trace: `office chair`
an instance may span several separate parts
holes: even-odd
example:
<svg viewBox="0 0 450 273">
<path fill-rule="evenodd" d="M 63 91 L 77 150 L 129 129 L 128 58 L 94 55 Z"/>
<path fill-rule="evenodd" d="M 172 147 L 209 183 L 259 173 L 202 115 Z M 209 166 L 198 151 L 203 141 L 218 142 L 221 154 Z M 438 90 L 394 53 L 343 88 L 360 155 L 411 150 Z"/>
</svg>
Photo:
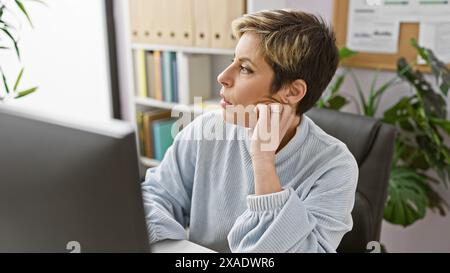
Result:
<svg viewBox="0 0 450 273">
<path fill-rule="evenodd" d="M 363 116 L 340 112 L 332 110 L 313 108 L 305 114 L 326 132 L 345 143 L 350 151 L 354 155 L 359 167 L 359 175 L 354 207 L 352 212 L 353 222 L 353 229 L 344 236 L 336 252 L 368 252 L 367 245 L 369 241 L 377 241 L 379 242 L 385 202 L 387 197 L 387 190 L 393 155 L 396 130 L 394 126 L 383 123 L 381 121 Z"/>
</svg>

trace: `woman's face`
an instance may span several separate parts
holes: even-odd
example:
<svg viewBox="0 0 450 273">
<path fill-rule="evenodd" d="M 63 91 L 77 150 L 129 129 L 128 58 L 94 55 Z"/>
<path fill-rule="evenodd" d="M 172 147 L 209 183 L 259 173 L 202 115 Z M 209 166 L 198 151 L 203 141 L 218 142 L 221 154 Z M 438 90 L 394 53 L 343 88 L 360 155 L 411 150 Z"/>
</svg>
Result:
<svg viewBox="0 0 450 273">
<path fill-rule="evenodd" d="M 271 86 L 274 75 L 273 69 L 264 59 L 261 53 L 260 46 L 260 39 L 258 35 L 251 32 L 246 32 L 240 39 L 236 47 L 234 61 L 216 78 L 222 86 L 220 94 L 223 99 L 221 103 L 223 111 L 224 120 L 231 123 L 241 125 L 247 127 L 254 127 L 256 116 L 252 116 L 254 107 L 258 104 L 268 104 L 273 102 L 277 102 L 277 95 L 271 93 Z M 239 117 L 244 118 L 239 121 Z"/>
</svg>

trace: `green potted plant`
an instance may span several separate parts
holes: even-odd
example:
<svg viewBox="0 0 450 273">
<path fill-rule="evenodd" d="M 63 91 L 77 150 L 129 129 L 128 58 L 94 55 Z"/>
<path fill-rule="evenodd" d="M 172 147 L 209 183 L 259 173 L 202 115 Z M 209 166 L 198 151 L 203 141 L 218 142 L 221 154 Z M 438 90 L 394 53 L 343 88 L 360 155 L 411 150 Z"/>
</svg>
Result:
<svg viewBox="0 0 450 273">
<path fill-rule="evenodd" d="M 450 149 L 444 142 L 444 134 L 450 137 L 450 121 L 446 119 L 447 113 L 447 106 L 445 98 L 450 87 L 450 72 L 446 65 L 436 58 L 432 51 L 419 46 L 416 41 L 412 39 L 411 44 L 425 61 L 435 79 L 435 84 L 430 83 L 420 71 L 413 69 L 414 64 L 408 64 L 404 58 L 400 58 L 397 63 L 397 75 L 378 86 L 377 83 L 379 71 L 375 73 L 367 98 L 364 94 L 362 86 L 356 76 L 350 68 L 345 68 L 345 75 L 350 74 L 353 79 L 358 95 L 357 105 L 361 114 L 371 117 L 375 117 L 382 96 L 396 85 L 400 83 L 407 83 L 412 87 L 409 95 L 402 97 L 390 108 L 383 113 L 381 120 L 397 127 L 399 132 L 396 143 L 392 169 L 390 177 L 387 200 L 384 213 L 384 219 L 390 223 L 407 226 L 424 217 L 428 208 L 439 211 L 440 215 L 445 215 L 449 206 L 433 188 L 432 184 L 443 184 L 447 186 L 450 176 Z M 342 75 L 338 75 L 334 83 L 329 86 L 334 97 L 339 96 L 340 88 L 343 82 Z M 318 103 L 317 107 L 324 107 L 339 110 L 349 101 L 344 96 L 336 108 L 334 103 Z M 323 96 L 329 98 L 330 90 Z M 429 173 L 436 173 L 438 177 L 434 177 Z M 438 87 L 439 91 L 436 91 L 434 86 Z"/>
<path fill-rule="evenodd" d="M 397 61 L 397 71 L 403 71 L 397 75 L 412 87 L 411 95 L 400 99 L 394 106 L 384 112 L 383 121 L 394 125 L 398 128 L 400 133 L 396 141 L 394 164 L 389 187 L 389 196 L 385 211 L 384 218 L 392 223 L 407 226 L 424 217 L 427 207 L 439 211 L 440 215 L 445 215 L 448 205 L 432 187 L 433 183 L 443 183 L 447 188 L 450 177 L 450 149 L 444 142 L 444 135 L 450 136 L 450 122 L 447 118 L 447 108 L 446 99 L 450 85 L 450 71 L 443 62 L 437 59 L 432 51 L 418 45 L 416 41 L 412 40 L 412 44 L 429 67 L 435 79 L 434 85 L 419 71 L 414 69 L 403 57 Z M 430 170 L 437 174 L 437 179 L 429 174 Z"/>
<path fill-rule="evenodd" d="M 24 0 L 16 0 L 12 1 L 0 0 L 0 50 L 9 50 L 14 49 L 14 50 L 19 62 L 21 61 L 21 57 L 18 42 L 18 36 L 15 25 L 17 23 L 18 17 L 14 15 L 18 12 L 22 13 L 27 19 L 32 28 L 33 26 L 30 17 L 24 5 Z M 27 95 L 36 91 L 37 87 L 22 89 L 18 88 L 24 71 L 23 67 L 16 78 L 14 85 L 10 85 L 0 63 L 0 73 L 3 83 L 0 89 L 0 103 L 10 99 L 19 98 Z M 28 0 L 35 2 L 44 3 L 43 1 L 35 0 Z M 13 18 L 8 20 L 6 17 Z M 16 19 L 16 21 L 11 21 L 12 19 Z"/>
</svg>

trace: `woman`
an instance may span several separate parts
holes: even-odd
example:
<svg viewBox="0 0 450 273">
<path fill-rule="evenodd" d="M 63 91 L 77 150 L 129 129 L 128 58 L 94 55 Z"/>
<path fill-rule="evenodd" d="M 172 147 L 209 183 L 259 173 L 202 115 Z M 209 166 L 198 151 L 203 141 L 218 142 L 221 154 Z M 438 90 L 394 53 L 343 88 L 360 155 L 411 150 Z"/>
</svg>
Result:
<svg viewBox="0 0 450 273">
<path fill-rule="evenodd" d="M 223 113 L 208 113 L 196 119 L 178 134 L 159 166 L 148 170 L 143 187 L 144 204 L 151 243 L 165 239 L 186 239 L 220 252 L 335 252 L 344 234 L 352 229 L 351 211 L 353 207 L 358 176 L 358 165 L 345 144 L 325 133 L 304 114 L 316 103 L 334 75 L 338 64 L 338 54 L 333 33 L 323 21 L 308 13 L 290 10 L 274 10 L 245 15 L 232 22 L 233 32 L 239 39 L 233 61 L 218 77 L 221 88 Z M 217 130 L 226 130 L 226 138 L 218 138 Z M 214 132 L 216 137 L 205 137 L 205 132 Z"/>
</svg>

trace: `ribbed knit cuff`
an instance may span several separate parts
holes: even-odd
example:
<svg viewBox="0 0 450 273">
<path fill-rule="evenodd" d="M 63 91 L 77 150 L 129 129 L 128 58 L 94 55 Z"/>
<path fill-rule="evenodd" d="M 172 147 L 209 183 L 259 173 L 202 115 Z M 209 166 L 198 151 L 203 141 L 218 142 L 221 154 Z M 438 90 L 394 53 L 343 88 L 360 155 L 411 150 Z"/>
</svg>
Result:
<svg viewBox="0 0 450 273">
<path fill-rule="evenodd" d="M 264 195 L 251 195 L 247 196 L 247 203 L 249 210 L 254 211 L 262 211 L 273 210 L 282 207 L 286 202 L 289 198 L 290 195 L 293 190 L 292 188 L 287 188 L 280 192 Z"/>
</svg>

